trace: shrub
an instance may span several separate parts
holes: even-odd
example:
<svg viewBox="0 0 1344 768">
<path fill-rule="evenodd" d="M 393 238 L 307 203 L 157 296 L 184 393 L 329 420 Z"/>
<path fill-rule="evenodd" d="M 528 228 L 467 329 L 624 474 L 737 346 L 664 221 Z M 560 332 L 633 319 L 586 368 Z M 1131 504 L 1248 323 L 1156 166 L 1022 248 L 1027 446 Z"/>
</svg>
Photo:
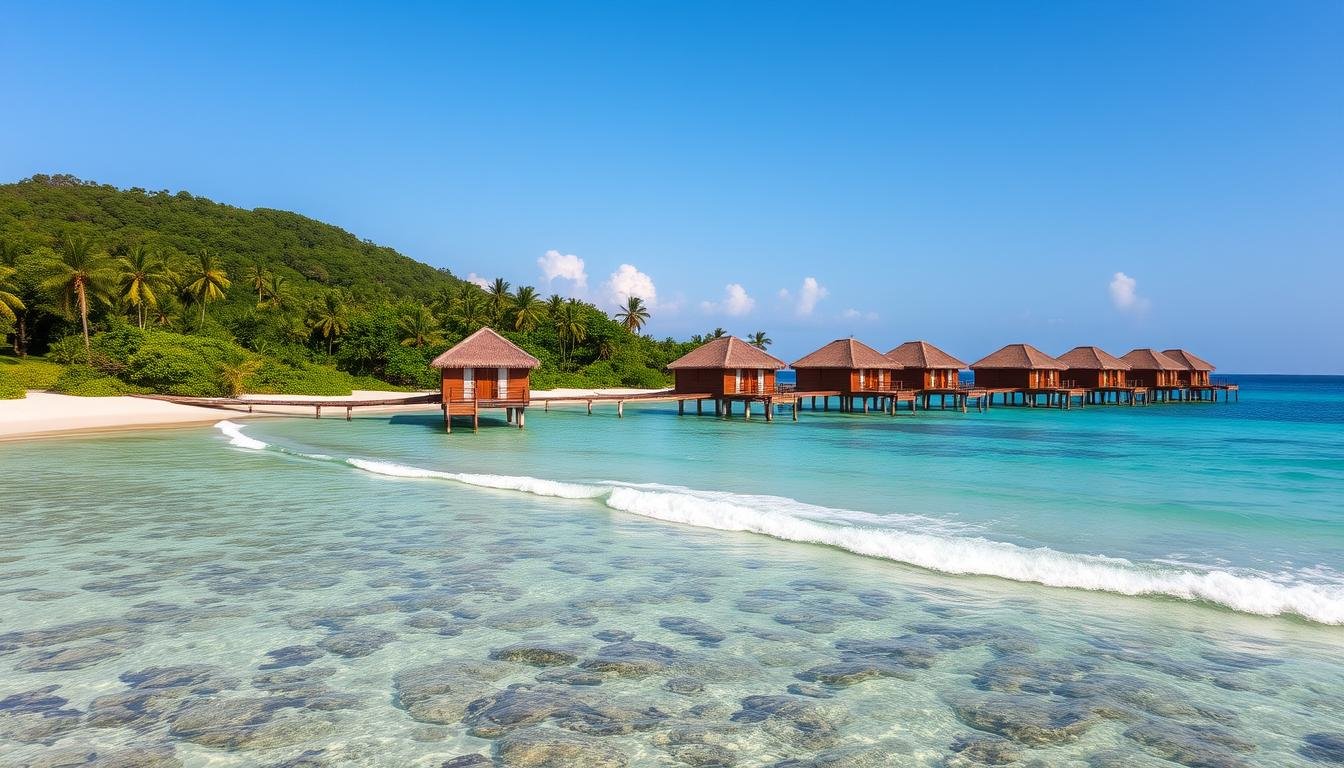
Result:
<svg viewBox="0 0 1344 768">
<path fill-rule="evenodd" d="M 0 357 L 0 370 L 22 390 L 49 390 L 65 369 L 64 365 L 35 357 L 18 358 Z"/>
<path fill-rule="evenodd" d="M 49 347 L 47 357 L 54 362 L 63 364 L 84 363 L 88 360 L 82 336 L 73 335 L 61 338 L 53 342 Z"/>
<path fill-rule="evenodd" d="M 4 369 L 0 369 L 0 399 L 21 399 L 26 397 L 26 389 Z"/>
<path fill-rule="evenodd" d="M 89 366 L 81 365 L 73 365 L 66 368 L 50 389 L 54 392 L 69 395 L 92 397 L 104 397 L 149 392 L 145 388 L 133 386 Z"/>
</svg>

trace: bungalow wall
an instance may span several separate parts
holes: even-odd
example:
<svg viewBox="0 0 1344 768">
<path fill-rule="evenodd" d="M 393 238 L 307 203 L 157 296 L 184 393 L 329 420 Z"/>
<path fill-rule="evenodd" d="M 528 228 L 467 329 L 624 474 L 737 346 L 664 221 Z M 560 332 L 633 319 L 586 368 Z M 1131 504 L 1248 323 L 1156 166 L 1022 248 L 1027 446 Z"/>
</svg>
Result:
<svg viewBox="0 0 1344 768">
<path fill-rule="evenodd" d="M 530 370 L 526 368 L 505 369 L 507 378 L 504 382 L 500 381 L 500 369 L 495 367 L 470 368 L 442 368 L 441 394 L 445 402 L 468 402 L 474 400 L 503 400 L 525 403 L 530 403 Z M 466 370 L 472 370 L 473 376 L 469 389 Z"/>
<path fill-rule="evenodd" d="M 1073 382 L 1074 386 L 1085 388 L 1121 388 L 1126 386 L 1126 370 L 1067 369 L 1063 374 L 1063 380 Z"/>
<path fill-rule="evenodd" d="M 959 369 L 937 368 L 906 368 L 898 371 L 893 371 L 894 377 L 907 389 L 955 389 L 960 386 Z"/>
<path fill-rule="evenodd" d="M 977 387 L 1004 389 L 1046 389 L 1059 388 L 1061 384 L 1061 371 L 1054 369 L 980 369 L 974 371 L 974 382 Z"/>
<path fill-rule="evenodd" d="M 1210 373 L 1207 371 L 1186 371 L 1180 377 L 1181 382 L 1186 386 L 1209 386 L 1210 382 Z"/>
<path fill-rule="evenodd" d="M 836 391 L 846 394 L 863 391 L 890 390 L 894 384 L 893 371 L 885 369 L 797 368 L 797 390 L 802 391 Z"/>
<path fill-rule="evenodd" d="M 1153 388 L 1175 388 L 1180 387 L 1181 371 L 1159 370 L 1132 369 L 1126 373 L 1130 386 Z"/>
<path fill-rule="evenodd" d="M 674 370 L 674 392 L 680 394 L 706 394 L 714 396 L 741 393 L 773 393 L 776 389 L 776 378 L 775 371 L 767 369 L 682 369 Z"/>
</svg>

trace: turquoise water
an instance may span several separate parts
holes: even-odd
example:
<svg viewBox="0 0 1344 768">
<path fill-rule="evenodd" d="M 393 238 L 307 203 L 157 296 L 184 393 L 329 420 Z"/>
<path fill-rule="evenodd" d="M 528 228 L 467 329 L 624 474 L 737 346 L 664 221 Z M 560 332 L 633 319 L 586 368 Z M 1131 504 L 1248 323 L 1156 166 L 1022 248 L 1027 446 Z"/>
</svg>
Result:
<svg viewBox="0 0 1344 768">
<path fill-rule="evenodd" d="M 0 763 L 44 765 L 436 765 L 473 753 L 492 765 L 1072 765 L 1323 765 L 1344 757 L 1344 379 L 1254 377 L 1236 404 L 873 415 L 803 412 L 800 422 L 677 417 L 675 404 L 613 410 L 530 410 L 527 431 L 496 427 L 444 436 L 437 412 L 332 420 L 239 420 L 233 425 L 0 445 L 6 481 L 0 569 Z"/>
</svg>

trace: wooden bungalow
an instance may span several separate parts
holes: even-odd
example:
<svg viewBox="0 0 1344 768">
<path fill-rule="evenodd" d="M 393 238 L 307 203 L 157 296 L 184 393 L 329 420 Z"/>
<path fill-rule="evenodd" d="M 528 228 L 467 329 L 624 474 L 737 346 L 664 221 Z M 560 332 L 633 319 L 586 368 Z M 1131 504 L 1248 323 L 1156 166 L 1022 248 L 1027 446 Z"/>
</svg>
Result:
<svg viewBox="0 0 1344 768">
<path fill-rule="evenodd" d="M 697 395 L 719 399 L 727 395 L 756 394 L 768 394 L 776 391 L 776 372 L 786 367 L 786 363 L 736 337 L 730 336 L 712 340 L 698 347 L 667 366 L 673 372 L 675 381 L 674 394 Z"/>
<path fill-rule="evenodd" d="M 530 371 L 540 365 L 538 360 L 488 327 L 483 327 L 437 357 L 430 365 L 441 370 L 441 393 L 446 429 L 451 432 L 451 417 L 456 416 L 471 416 L 474 430 L 479 427 L 479 413 L 482 408 L 505 408 L 507 422 L 512 422 L 516 416 L 519 429 L 524 428 L 526 408 L 530 401 Z"/>
<path fill-rule="evenodd" d="M 836 390 L 843 397 L 853 397 L 861 393 L 886 392 L 895 389 L 893 374 L 900 366 L 873 348 L 853 338 L 846 338 L 833 341 L 794 362 L 791 367 L 797 372 L 797 390 L 802 391 Z"/>
<path fill-rule="evenodd" d="M 1061 373 L 1069 366 L 1028 344 L 1010 344 L 970 365 L 976 386 L 987 389 L 1034 391 L 1060 389 L 1062 385 Z"/>
<path fill-rule="evenodd" d="M 1079 346 L 1056 358 L 1068 367 L 1063 374 L 1063 379 L 1066 385 L 1091 389 L 1121 389 L 1127 386 L 1127 371 L 1131 368 L 1130 364 L 1095 346 Z"/>
<path fill-rule="evenodd" d="M 1169 349 L 1161 352 L 1182 366 L 1184 370 L 1180 377 L 1182 385 L 1189 388 L 1205 388 L 1211 385 L 1210 374 L 1216 369 L 1213 365 L 1202 359 L 1182 349 Z"/>
<path fill-rule="evenodd" d="M 1160 352 L 1150 348 L 1136 348 L 1120 358 L 1131 366 L 1127 374 L 1127 380 L 1130 386 L 1159 390 L 1173 390 L 1181 388 L 1181 375 L 1186 371 L 1182 364 Z"/>
<path fill-rule="evenodd" d="M 901 367 L 900 375 L 901 387 L 916 390 L 955 390 L 960 388 L 960 370 L 968 367 L 966 363 L 948 354 L 942 350 L 924 341 L 909 341 L 887 352 L 886 356 Z"/>
</svg>

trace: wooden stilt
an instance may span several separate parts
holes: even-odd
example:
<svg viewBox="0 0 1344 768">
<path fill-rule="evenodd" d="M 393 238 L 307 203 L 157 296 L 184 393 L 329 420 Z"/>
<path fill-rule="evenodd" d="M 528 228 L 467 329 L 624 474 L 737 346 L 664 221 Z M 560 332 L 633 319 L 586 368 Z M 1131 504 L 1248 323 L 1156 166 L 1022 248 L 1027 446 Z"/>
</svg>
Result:
<svg viewBox="0 0 1344 768">
<path fill-rule="evenodd" d="M 623 412 L 624 400 L 617 400 L 617 410 L 618 418 L 623 418 Z"/>
<path fill-rule="evenodd" d="M 685 411 L 685 400 L 678 400 L 678 416 L 684 415 Z"/>
<path fill-rule="evenodd" d="M 792 421 L 798 421 L 798 414 L 800 406 L 800 398 L 793 398 L 792 405 Z"/>
<path fill-rule="evenodd" d="M 346 410 L 346 420 L 351 422 L 352 418 L 352 407 L 347 405 Z"/>
<path fill-rule="evenodd" d="M 593 403 L 592 400 L 587 400 L 587 413 L 590 417 L 592 414 Z"/>
<path fill-rule="evenodd" d="M 315 418 L 320 419 L 321 417 L 321 405 L 315 405 Z"/>
<path fill-rule="evenodd" d="M 445 429 L 446 433 L 451 433 L 451 422 L 450 407 L 446 399 L 445 399 L 442 405 L 444 416 Z"/>
<path fill-rule="evenodd" d="M 697 399 L 696 402 L 697 415 L 703 415 L 703 399 Z"/>
<path fill-rule="evenodd" d="M 479 429 L 479 406 L 476 411 L 473 412 L 473 431 L 478 433 Z"/>
<path fill-rule="evenodd" d="M 518 408 L 517 411 L 517 420 L 518 428 L 521 430 L 525 427 L 525 408 Z"/>
</svg>

